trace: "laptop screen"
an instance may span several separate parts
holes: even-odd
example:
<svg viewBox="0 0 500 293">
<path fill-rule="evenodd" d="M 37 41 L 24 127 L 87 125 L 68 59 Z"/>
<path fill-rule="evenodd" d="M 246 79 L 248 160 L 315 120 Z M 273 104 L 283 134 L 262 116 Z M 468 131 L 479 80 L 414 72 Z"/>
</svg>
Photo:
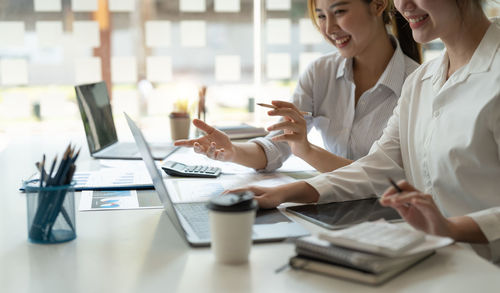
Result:
<svg viewBox="0 0 500 293">
<path fill-rule="evenodd" d="M 110 102 L 105 82 L 99 82 L 97 83 L 75 86 L 76 95 L 89 147 L 90 153 L 92 154 L 118 141 L 113 119 Z"/>
<path fill-rule="evenodd" d="M 177 231 L 186 238 L 186 233 L 183 228 L 177 215 L 172 202 L 169 195 L 160 172 L 157 167 L 152 156 L 151 151 L 141 131 L 137 126 L 133 120 L 125 113 L 126 120 L 133 135 L 135 141 L 140 152 L 149 174 L 152 179 L 155 189 L 158 194 L 160 199 L 169 218 Z"/>
</svg>

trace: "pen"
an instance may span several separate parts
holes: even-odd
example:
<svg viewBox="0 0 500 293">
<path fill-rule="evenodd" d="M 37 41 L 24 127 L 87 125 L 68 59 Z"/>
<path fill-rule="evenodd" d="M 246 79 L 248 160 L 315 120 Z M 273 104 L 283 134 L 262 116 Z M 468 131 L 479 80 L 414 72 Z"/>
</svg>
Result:
<svg viewBox="0 0 500 293">
<path fill-rule="evenodd" d="M 392 179 L 388 177 L 388 179 L 390 183 L 396 190 L 398 194 L 401 194 L 403 191 Z M 408 203 L 403 203 L 403 205 L 406 207 L 408 207 L 412 204 Z"/>
<path fill-rule="evenodd" d="M 399 193 L 403 192 L 402 190 L 392 179 L 388 177 L 388 179 L 391 184 L 396 190 Z"/>
<path fill-rule="evenodd" d="M 279 108 L 275 106 L 270 104 L 260 103 L 255 103 L 258 105 L 262 107 L 265 107 L 274 109 L 278 109 Z M 311 112 L 301 111 L 299 112 L 303 115 L 310 116 L 312 116 L 312 113 Z"/>
</svg>

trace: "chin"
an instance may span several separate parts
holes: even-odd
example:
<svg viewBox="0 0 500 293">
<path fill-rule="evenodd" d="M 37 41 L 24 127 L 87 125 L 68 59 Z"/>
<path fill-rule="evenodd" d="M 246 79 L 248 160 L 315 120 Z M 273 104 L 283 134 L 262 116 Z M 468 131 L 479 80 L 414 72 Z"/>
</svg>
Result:
<svg viewBox="0 0 500 293">
<path fill-rule="evenodd" d="M 346 48 L 340 48 L 336 47 L 341 56 L 343 56 L 345 58 L 351 58 L 357 55 L 356 54 L 356 53 L 351 50 L 350 50 Z"/>
<path fill-rule="evenodd" d="M 346 59 L 355 57 L 355 55 L 353 54 L 346 54 L 340 51 L 339 50 L 340 55 L 345 58 L 346 58 Z"/>
<path fill-rule="evenodd" d="M 429 35 L 424 33 L 418 32 L 413 31 L 412 35 L 414 40 L 418 43 L 422 44 L 430 42 L 438 38 L 439 37 Z"/>
</svg>

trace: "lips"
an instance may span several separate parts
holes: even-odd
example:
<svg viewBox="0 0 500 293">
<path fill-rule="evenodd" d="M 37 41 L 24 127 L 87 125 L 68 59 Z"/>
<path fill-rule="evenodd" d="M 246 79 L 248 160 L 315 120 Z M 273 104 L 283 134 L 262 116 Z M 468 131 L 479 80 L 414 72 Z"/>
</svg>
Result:
<svg viewBox="0 0 500 293">
<path fill-rule="evenodd" d="M 348 35 L 346 36 L 334 38 L 334 41 L 337 46 L 338 47 L 340 48 L 346 46 L 350 40 L 351 38 L 352 37 Z"/>
<path fill-rule="evenodd" d="M 429 15 L 427 14 L 423 14 L 421 15 L 415 15 L 409 16 L 411 15 L 405 15 L 412 29 L 415 29 L 425 24 L 428 19 Z"/>
</svg>

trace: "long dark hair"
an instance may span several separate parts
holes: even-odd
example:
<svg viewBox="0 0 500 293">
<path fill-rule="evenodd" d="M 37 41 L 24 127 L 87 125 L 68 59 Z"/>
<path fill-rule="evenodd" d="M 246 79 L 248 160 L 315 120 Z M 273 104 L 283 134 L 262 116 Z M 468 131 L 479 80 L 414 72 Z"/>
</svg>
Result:
<svg viewBox="0 0 500 293">
<path fill-rule="evenodd" d="M 393 32 L 397 38 L 401 48 L 404 53 L 415 61 L 420 64 L 422 63 L 422 58 L 421 45 L 413 39 L 412 31 L 407 20 L 403 16 L 400 12 L 395 9 L 391 9 L 391 12 L 384 11 L 384 14 L 393 14 L 390 16 L 385 16 L 383 21 L 387 24 L 391 24 Z M 386 18 L 389 18 L 386 23 Z"/>
<path fill-rule="evenodd" d="M 385 24 L 391 24 L 393 33 L 397 38 L 403 52 L 412 59 L 421 65 L 422 62 L 421 45 L 414 41 L 412 34 L 412 31 L 407 21 L 394 7 L 393 1 L 391 0 L 388 4 L 385 10 L 382 15 L 383 20 Z M 374 0 L 362 0 L 367 3 L 370 3 Z"/>
</svg>

